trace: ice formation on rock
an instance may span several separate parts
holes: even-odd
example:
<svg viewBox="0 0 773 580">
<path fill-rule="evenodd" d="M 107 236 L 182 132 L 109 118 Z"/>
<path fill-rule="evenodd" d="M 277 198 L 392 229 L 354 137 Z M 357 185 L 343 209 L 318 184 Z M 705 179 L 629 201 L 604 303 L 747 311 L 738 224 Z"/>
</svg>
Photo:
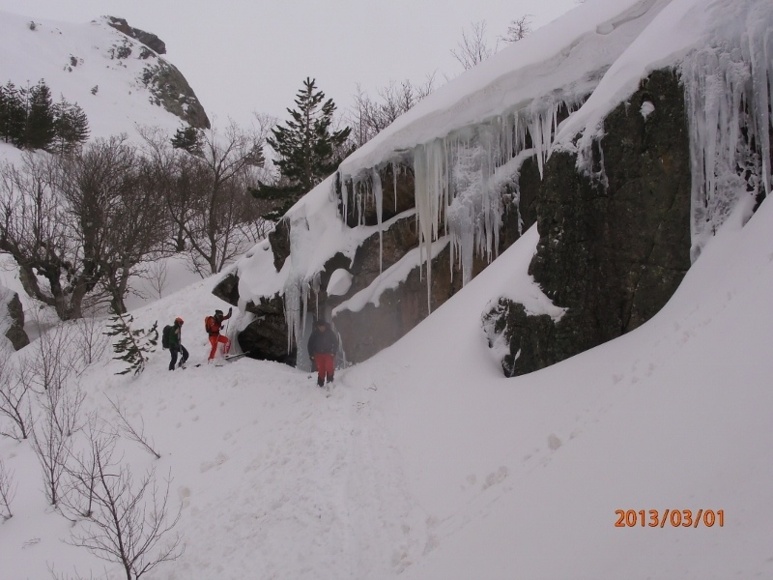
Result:
<svg viewBox="0 0 773 580">
<path fill-rule="evenodd" d="M 685 58 L 680 67 L 684 84 L 689 117 L 692 166 L 692 255 L 695 260 L 708 239 L 716 232 L 743 197 L 767 195 L 771 192 L 771 147 L 770 136 L 773 131 L 773 118 L 771 114 L 771 97 L 773 93 L 773 8 L 766 2 L 739 2 L 732 5 L 711 33 L 707 45 L 694 51 Z"/>
</svg>

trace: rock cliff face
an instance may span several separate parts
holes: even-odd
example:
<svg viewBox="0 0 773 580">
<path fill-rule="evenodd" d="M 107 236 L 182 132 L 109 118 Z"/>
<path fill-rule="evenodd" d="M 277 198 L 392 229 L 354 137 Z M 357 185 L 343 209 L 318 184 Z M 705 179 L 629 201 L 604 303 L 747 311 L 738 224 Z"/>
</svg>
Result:
<svg viewBox="0 0 773 580">
<path fill-rule="evenodd" d="M 633 96 L 604 120 L 604 137 L 595 148 L 594 157 L 603 178 L 594 179 L 577 173 L 573 154 L 555 153 L 547 163 L 544 181 L 539 184 L 535 198 L 540 240 L 529 271 L 555 305 L 566 308 L 566 314 L 557 323 L 547 316 L 528 316 L 521 305 L 502 299 L 486 316 L 495 334 L 504 333 L 510 351 L 501 364 L 506 375 L 522 374 L 542 368 L 633 330 L 657 313 L 673 294 L 690 265 L 690 161 L 684 98 L 676 76 L 668 70 L 653 73 Z"/>
<path fill-rule="evenodd" d="M 395 342 L 512 244 L 519 244 L 518 260 L 533 250 L 528 270 L 519 267 L 512 288 L 491 289 L 490 306 L 481 315 L 481 328 L 500 357 L 505 375 L 527 374 L 632 331 L 655 315 L 673 294 L 691 264 L 728 219 L 742 223 L 771 189 L 773 114 L 769 81 L 773 76 L 768 43 L 773 12 L 769 1 L 751 0 L 730 13 L 700 1 L 638 0 L 632 3 L 577 7 L 577 18 L 568 15 L 481 64 L 464 77 L 433 93 L 341 163 L 338 173 L 310 192 L 289 213 L 255 258 L 237 267 L 247 281 L 234 286 L 249 296 L 231 297 L 258 317 L 243 333 L 276 344 L 287 343 L 301 355 L 310 316 L 330 317 L 341 336 L 348 362 L 359 362 Z M 286 324 L 271 324 L 271 339 L 262 320 L 278 319 L 281 310 Z M 252 354 L 264 358 L 271 355 L 261 345 Z"/>
<path fill-rule="evenodd" d="M 603 139 L 594 146 L 596 176 L 587 176 L 577 169 L 574 153 L 557 151 L 549 158 L 541 180 L 535 159 L 527 159 L 500 192 L 505 208 L 498 250 L 502 252 L 536 221 L 541 238 L 529 272 L 555 304 L 567 310 L 559 323 L 546 316 L 528 316 L 523 306 L 503 299 L 484 316 L 491 341 L 501 334 L 510 348 L 501 366 L 507 375 L 527 373 L 554 363 L 630 331 L 649 319 L 667 302 L 690 265 L 690 161 L 683 91 L 673 70 L 654 72 L 634 95 L 605 118 Z M 405 258 L 419 243 L 414 207 L 414 174 L 408 162 L 402 165 L 390 164 L 379 173 L 384 184 L 383 221 L 396 218 L 380 237 L 374 233 L 361 244 L 351 260 L 340 254 L 330 258 L 309 298 L 324 315 L 331 316 L 349 362 L 361 362 L 399 339 L 462 287 L 462 274 L 447 244 L 432 261 L 432 282 L 427 292 L 427 269 L 416 260 L 401 282 L 355 310 L 346 301 L 378 281 L 379 275 Z M 259 318 L 238 336 L 242 346 L 260 358 L 292 362 L 295 354 L 287 355 L 287 329 L 280 295 L 247 306 Z M 377 224 L 376 202 L 369 190 L 338 186 L 339 205 L 349 227 Z M 290 234 L 284 221 L 271 236 L 275 268 L 279 272 L 290 253 Z M 353 276 L 350 288 L 342 296 L 328 296 L 325 291 L 331 273 L 343 267 Z M 235 305 L 238 301 L 238 282 L 233 276 L 219 286 L 215 293 Z M 479 256 L 474 263 L 474 274 L 483 269 L 487 263 Z M 513 202 L 515 189 L 519 204 Z"/>
</svg>

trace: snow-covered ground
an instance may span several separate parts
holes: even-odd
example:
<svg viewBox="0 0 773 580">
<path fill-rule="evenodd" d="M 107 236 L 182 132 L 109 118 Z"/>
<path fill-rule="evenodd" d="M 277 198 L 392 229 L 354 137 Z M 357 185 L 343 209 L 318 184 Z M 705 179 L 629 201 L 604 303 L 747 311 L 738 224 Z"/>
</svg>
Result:
<svg viewBox="0 0 773 580">
<path fill-rule="evenodd" d="M 85 373 L 79 385 L 88 395 L 85 406 L 111 418 L 108 397 L 120 403 L 135 424 L 142 423 L 162 457 L 158 460 L 127 443 L 126 461 L 138 475 L 155 464 L 158 474 L 172 473 L 173 500 L 182 504 L 183 557 L 152 572 L 150 578 L 422 578 L 690 578 L 771 577 L 773 451 L 771 425 L 773 360 L 766 353 L 773 336 L 773 238 L 773 205 L 766 201 L 744 229 L 733 219 L 708 246 L 670 303 L 652 320 L 633 333 L 543 371 L 513 379 L 503 378 L 481 330 L 480 313 L 532 255 L 534 236 L 526 236 L 403 340 L 365 363 L 340 371 L 329 399 L 303 372 L 278 364 L 242 359 L 217 369 L 206 365 L 169 373 L 166 352 L 157 352 L 140 378 L 117 377 L 118 362 L 100 362 Z M 67 544 L 71 525 L 46 505 L 40 469 L 28 443 L 18 443 L 0 439 L 0 453 L 18 486 L 11 519 L 0 525 L 0 554 L 5 578 L 44 578 L 48 567 L 118 579 L 120 571 Z M 223 304 L 209 294 L 212 278 L 136 311 L 138 326 L 183 316 L 183 339 L 196 363 L 207 356 L 202 316 Z M 619 528 L 615 510 L 666 510 L 723 510 L 724 526 Z"/>
<path fill-rule="evenodd" d="M 120 404 L 132 425 L 141 426 L 161 456 L 158 460 L 125 438 L 120 444 L 124 464 L 139 478 L 149 468 L 172 479 L 170 509 L 182 508 L 177 530 L 186 551 L 175 561 L 161 565 L 145 577 L 153 579 L 459 579 L 772 578 L 773 442 L 773 359 L 767 354 L 773 338 L 773 206 L 768 199 L 744 227 L 750 201 L 740 196 L 666 308 L 636 331 L 550 368 L 520 378 L 504 379 L 494 350 L 488 348 L 480 315 L 503 294 L 557 315 L 525 273 L 537 241 L 531 231 L 402 340 L 366 362 L 339 371 L 330 397 L 304 372 L 278 364 L 241 359 L 218 368 L 204 364 L 208 348 L 202 318 L 224 304 L 210 294 L 217 277 L 198 282 L 133 311 L 137 328 L 184 317 L 183 341 L 192 354 L 187 370 L 168 372 L 168 354 L 158 349 L 139 378 L 114 375 L 123 366 L 106 353 L 67 387 L 86 394 L 81 414 L 94 410 L 110 425 L 118 422 L 110 401 Z M 11 518 L 0 524 L 0 577 L 13 579 L 65 577 L 122 578 L 122 571 L 67 543 L 85 524 L 72 524 L 46 504 L 41 470 L 29 443 L 0 438 L 0 456 L 15 485 Z M 755 0 L 627 0 L 600 29 L 591 20 L 555 26 L 575 30 L 566 40 L 635 33 L 639 24 L 661 20 L 665 11 L 693 13 L 704 4 L 715 14 L 738 5 L 769 18 L 770 6 Z M 293 273 L 272 274 L 265 244 L 256 246 L 239 266 L 244 273 L 253 265 L 253 277 L 242 280 L 256 292 L 315 274 L 329 246 L 358 242 L 328 233 L 331 239 L 295 234 Z M 456 119 L 444 113 L 445 99 L 464 104 L 471 95 L 451 95 L 448 90 L 415 113 L 417 134 L 438 140 Z M 480 95 L 498 99 L 496 76 L 508 66 L 506 56 L 455 84 L 458 88 L 479 77 Z M 388 133 L 348 165 L 351 172 L 382 162 L 399 140 Z M 329 191 L 320 189 L 296 209 L 296 218 L 316 207 L 323 227 L 331 222 Z M 618 95 L 641 70 L 607 71 L 605 96 Z M 613 0 L 587 1 L 582 12 L 597 18 L 615 11 Z M 610 102 L 589 102 L 580 118 L 589 123 Z M 680 515 L 653 527 L 652 511 Z M 238 311 L 229 323 L 229 335 L 246 321 Z M 662 52 L 672 57 L 682 39 L 672 38 Z M 703 514 L 694 526 L 685 526 L 686 511 Z M 619 509 L 636 525 L 617 527 Z M 10 358 L 11 362 L 35 352 L 36 344 Z M 73 326 L 69 349 L 77 349 L 78 328 Z M 645 52 L 624 52 L 629 63 Z M 750 21 L 728 11 L 732 23 Z M 716 516 L 713 527 L 704 517 L 708 509 Z"/>
</svg>

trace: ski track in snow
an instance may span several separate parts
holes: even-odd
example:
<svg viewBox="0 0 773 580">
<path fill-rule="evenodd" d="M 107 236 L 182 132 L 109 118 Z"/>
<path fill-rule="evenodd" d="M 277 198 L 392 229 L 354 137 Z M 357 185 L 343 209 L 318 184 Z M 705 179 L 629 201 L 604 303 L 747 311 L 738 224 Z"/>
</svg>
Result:
<svg viewBox="0 0 773 580">
<path fill-rule="evenodd" d="M 347 383 L 345 371 L 340 372 L 329 397 L 306 373 L 269 364 L 255 372 L 255 360 L 227 364 L 228 374 L 206 367 L 174 372 L 173 379 L 189 379 L 193 373 L 210 375 L 216 383 L 210 386 L 164 378 L 153 387 L 154 395 L 129 407 L 130 420 L 137 423 L 143 415 L 147 433 L 163 432 L 162 425 L 175 421 L 170 436 L 190 439 L 186 458 L 173 457 L 175 477 L 173 490 L 183 505 L 183 517 L 186 521 L 185 554 L 175 565 L 158 569 L 158 576 L 171 579 L 222 578 L 377 578 L 401 573 L 427 548 L 426 521 L 407 493 L 395 448 L 387 436 L 380 417 L 367 396 L 373 392 Z M 259 433 L 249 441 L 242 440 L 242 432 Z M 212 400 L 212 408 L 203 408 L 202 398 Z M 212 389 L 214 393 L 199 395 L 198 389 Z M 164 441 L 155 441 L 163 456 Z M 235 397 L 237 390 L 252 392 Z M 246 399 L 255 405 L 245 410 Z M 227 540 L 212 542 L 213 537 Z"/>
</svg>

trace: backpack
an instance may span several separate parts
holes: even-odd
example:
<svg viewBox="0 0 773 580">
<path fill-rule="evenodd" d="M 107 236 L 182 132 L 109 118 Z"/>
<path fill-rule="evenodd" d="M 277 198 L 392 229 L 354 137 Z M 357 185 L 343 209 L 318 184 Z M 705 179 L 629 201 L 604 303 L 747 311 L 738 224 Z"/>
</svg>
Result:
<svg viewBox="0 0 773 580">
<path fill-rule="evenodd" d="M 205 317 L 205 331 L 209 334 L 219 334 L 219 327 L 214 317 L 210 315 L 210 316 Z"/>
<path fill-rule="evenodd" d="M 168 325 L 163 328 L 162 333 L 162 349 L 166 349 L 170 348 L 171 339 L 171 335 L 175 330 L 173 325 Z"/>
</svg>

